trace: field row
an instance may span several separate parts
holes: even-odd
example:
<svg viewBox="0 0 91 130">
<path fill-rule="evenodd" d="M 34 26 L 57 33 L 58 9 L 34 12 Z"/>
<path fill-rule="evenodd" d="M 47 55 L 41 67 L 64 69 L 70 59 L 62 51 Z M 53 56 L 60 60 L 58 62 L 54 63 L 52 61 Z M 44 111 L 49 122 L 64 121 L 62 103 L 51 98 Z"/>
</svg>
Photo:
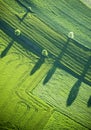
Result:
<svg viewBox="0 0 91 130">
<path fill-rule="evenodd" d="M 32 14 L 26 14 L 29 16 L 26 16 L 20 25 L 19 19 L 17 19 L 15 12 L 9 6 L 2 2 L 0 6 L 1 6 L 2 11 L 1 12 L 2 21 L 1 22 L 3 27 L 2 29 L 9 35 L 14 38 L 14 29 L 19 28 L 17 27 L 21 28 L 22 34 L 20 37 L 21 38 L 16 38 L 14 39 L 22 43 L 24 47 L 28 45 L 24 45 L 24 43 L 30 45 L 31 49 L 37 53 L 37 55 L 41 55 L 41 51 L 44 47 L 46 49 L 54 56 L 65 66 L 78 75 L 78 79 L 80 77 L 81 80 L 89 84 L 90 84 L 91 80 L 90 78 L 91 72 L 90 62 L 91 60 L 91 50 L 89 49 L 88 49 L 82 45 L 81 45 L 77 42 L 73 40 L 70 40 L 66 37 L 62 36 L 55 32 L 41 21 L 35 16 Z M 7 33 L 5 28 L 8 28 Z M 29 48 L 30 47 L 26 48 L 29 49 Z M 7 22 L 4 21 L 6 20 Z M 22 16 L 23 18 L 23 15 Z"/>
<path fill-rule="evenodd" d="M 81 129 L 85 129 L 87 130 L 89 128 L 88 122 L 85 122 L 85 127 L 81 125 L 83 121 L 88 112 L 90 112 L 89 108 L 87 112 L 86 103 L 83 105 L 83 102 L 82 105 L 84 106 L 84 111 L 86 111 L 86 113 L 84 113 L 83 119 L 81 119 L 78 123 L 75 119 L 74 121 L 74 116 L 78 116 L 76 109 L 73 117 L 70 113 L 72 109 L 78 105 L 72 105 L 72 106 L 71 110 L 66 108 L 65 105 L 65 100 L 67 96 L 71 86 L 69 86 L 73 83 L 69 81 L 75 81 L 75 79 L 64 71 L 60 70 L 60 73 L 57 68 L 57 70 L 52 78 L 46 86 L 43 85 L 43 81 L 45 77 L 48 70 L 50 69 L 51 65 L 52 64 L 48 65 L 47 61 L 41 65 L 41 66 L 35 73 L 31 75 L 31 72 L 36 64 L 38 60 L 35 55 L 32 59 L 26 56 L 26 52 L 22 46 L 19 47 L 17 43 L 15 41 L 13 45 L 8 51 L 7 55 L 0 59 L 0 67 L 1 65 L 0 72 L 2 74 L 0 77 L 1 81 L 0 82 L 0 89 L 1 91 L 0 96 L 1 100 L 0 105 L 0 126 L 1 128 L 22 129 L 27 130 L 30 128 L 36 130 L 36 128 L 40 130 L 45 129 L 43 130 L 52 129 L 58 129 L 62 128 L 66 129 L 73 129 L 77 128 Z M 0 43 L 4 45 L 8 44 L 8 42 L 12 40 L 3 32 L 1 32 L 2 36 L 2 39 L 0 39 Z M 68 84 L 65 84 L 65 80 L 70 83 L 66 86 Z M 87 93 L 86 98 L 89 96 L 90 92 L 89 90 L 89 94 L 86 92 Z M 63 93 L 65 93 L 65 97 L 64 95 L 62 100 L 62 97 Z M 86 86 L 86 89 L 81 92 L 84 93 L 87 88 Z M 2 51 L 0 53 L 4 50 L 3 46 L 0 47 L 2 47 Z M 82 109 L 82 106 L 79 111 L 79 113 Z M 59 80 L 57 81 L 56 79 L 55 81 L 55 77 Z M 89 115 L 86 119 L 90 118 Z M 79 120 L 80 118 L 81 117 L 77 118 Z M 20 49 L 22 53 L 20 53 Z M 67 91 L 67 87 L 69 88 Z M 62 101 L 63 103 L 60 102 Z"/>
</svg>

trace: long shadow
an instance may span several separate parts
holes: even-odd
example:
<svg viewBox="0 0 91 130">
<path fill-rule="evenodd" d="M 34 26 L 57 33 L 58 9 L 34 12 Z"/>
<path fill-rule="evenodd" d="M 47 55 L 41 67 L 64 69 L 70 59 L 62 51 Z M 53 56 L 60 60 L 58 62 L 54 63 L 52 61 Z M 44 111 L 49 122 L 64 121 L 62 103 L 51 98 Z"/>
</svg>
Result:
<svg viewBox="0 0 91 130">
<path fill-rule="evenodd" d="M 88 101 L 87 104 L 88 107 L 91 107 L 91 96 L 90 96 Z"/>
<path fill-rule="evenodd" d="M 20 0 L 16 0 L 17 3 L 21 6 L 25 8 L 27 8 L 25 4 L 23 4 Z"/>
<path fill-rule="evenodd" d="M 59 55 L 56 61 L 54 62 L 58 62 L 58 60 L 61 60 L 63 56 L 66 51 L 68 46 L 71 39 L 69 38 L 68 37 L 67 41 L 64 46 L 61 53 Z"/>
<path fill-rule="evenodd" d="M 71 89 L 69 94 L 68 97 L 66 104 L 68 106 L 69 106 L 73 103 L 77 96 L 79 91 L 80 85 L 81 87 L 81 83 L 82 81 L 81 80 L 77 80 L 77 82 L 73 85 L 72 89 Z"/>
<path fill-rule="evenodd" d="M 7 55 L 8 52 L 12 46 L 14 42 L 13 39 L 8 45 L 2 52 L 0 57 L 2 58 Z"/>
<path fill-rule="evenodd" d="M 31 75 L 35 73 L 41 66 L 44 62 L 45 58 L 46 57 L 42 56 L 41 51 L 42 51 L 42 47 L 35 42 L 31 39 L 31 40 L 27 37 L 22 34 L 19 34 L 21 35 L 17 37 L 14 33 L 14 29 L 8 24 L 4 21 L 2 20 L 0 20 L 0 24 L 1 22 L 0 27 L 6 34 L 8 34 L 15 42 L 16 40 L 17 44 L 21 44 L 26 50 L 30 51 L 34 54 L 35 54 L 39 57 L 40 57 L 39 61 L 38 61 L 32 70 L 30 74 Z M 4 54 L 2 54 L 2 56 L 6 54 L 5 53 L 7 51 L 3 52 Z"/>
<path fill-rule="evenodd" d="M 27 37 L 23 35 L 23 33 L 19 36 L 17 37 L 14 32 L 14 28 L 11 27 L 8 23 L 3 20 L 0 19 L 0 29 L 1 29 L 9 36 L 15 41 L 18 43 L 16 44 L 21 44 L 25 49 L 32 52 L 38 56 L 40 57 L 41 55 L 42 47 L 37 44 L 34 40 L 30 39 Z"/>
<path fill-rule="evenodd" d="M 45 59 L 44 57 L 40 57 L 40 58 L 32 70 L 30 74 L 31 75 L 32 75 L 40 68 L 43 63 L 44 63 Z"/>
<path fill-rule="evenodd" d="M 59 69 L 63 69 L 64 70 L 70 74 L 74 77 L 78 79 L 81 79 L 82 77 L 82 76 L 76 73 L 67 67 L 62 64 L 63 63 L 58 62 L 58 67 Z M 82 82 L 84 82 L 84 83 L 89 85 L 90 86 L 91 86 L 91 82 L 84 78 L 83 78 Z"/>
<path fill-rule="evenodd" d="M 91 64 L 91 57 L 90 55 L 86 64 L 82 73 L 82 78 L 84 78 L 86 74 L 87 73 L 89 68 Z"/>
<path fill-rule="evenodd" d="M 8 23 L 3 20 L 0 19 L 0 29 L 1 29 L 9 36 L 15 41 L 18 43 L 16 44 L 21 44 L 26 50 L 30 51 L 36 55 L 40 57 L 41 57 L 41 55 L 42 47 L 37 44 L 33 39 L 30 39 L 22 34 L 21 35 L 17 37 L 18 36 L 15 36 L 14 32 L 14 28 L 11 27 Z M 61 63 L 59 63 L 58 59 L 62 57 L 66 49 L 68 44 L 65 44 L 65 46 L 63 48 L 62 54 L 61 52 L 60 55 L 56 58 L 55 63 L 56 61 L 59 65 L 57 66 L 60 67 L 62 69 L 63 69 L 75 77 L 79 79 L 80 78 L 82 77 L 82 76 L 75 73 L 76 72 L 70 71 L 72 70 L 68 68 Z M 90 58 L 89 57 L 89 61 L 87 65 L 85 66 L 87 66 L 84 70 L 84 74 L 83 75 L 87 72 L 87 68 L 88 68 L 91 62 Z M 83 78 L 83 82 L 89 85 L 91 85 L 91 82 L 84 78 Z M 86 48 L 83 50 L 91 51 L 91 50 L 90 50 Z M 69 42 L 69 38 L 68 41 L 66 42 Z"/>
<path fill-rule="evenodd" d="M 19 1 L 21 0 L 16 0 L 16 1 L 19 5 L 19 6 L 23 7 L 31 13 L 35 13 L 31 10 L 29 10 L 31 9 L 26 6 L 31 4 L 28 4 L 32 1 L 27 2 L 29 1 L 22 1 L 23 0 Z M 24 3 L 25 2 L 27 3 L 27 5 Z M 32 2 L 31 5 L 33 4 Z"/>
<path fill-rule="evenodd" d="M 23 1 L 17 0 L 16 1 L 19 5 L 20 6 L 25 8 L 26 9 L 26 13 L 24 14 L 22 18 L 20 18 L 20 17 L 16 15 L 20 21 L 21 23 L 23 21 L 28 14 L 30 11 L 30 13 L 34 13 L 31 9 L 24 4 Z"/>
<path fill-rule="evenodd" d="M 56 67 L 53 63 L 53 67 L 48 71 L 47 75 L 44 80 L 43 82 L 43 86 L 44 85 L 50 80 L 52 76 L 55 72 L 56 71 Z"/>
<path fill-rule="evenodd" d="M 63 56 L 68 46 L 70 39 L 68 38 L 66 43 L 63 48 L 61 53 L 59 55 L 54 62 L 53 66 L 52 67 L 48 72 L 43 82 L 43 86 L 44 85 L 50 80 L 52 76 L 55 72 L 57 67 L 58 67 L 59 63 L 58 65 L 59 61 L 59 58 L 60 60 Z"/>
<path fill-rule="evenodd" d="M 29 11 L 26 11 L 26 12 L 22 17 L 21 19 L 18 15 L 15 14 L 15 15 L 20 21 L 21 24 L 26 17 L 28 15 Z"/>
<path fill-rule="evenodd" d="M 15 15 L 20 21 L 21 24 L 23 21 L 27 16 L 30 11 L 29 10 L 28 8 L 26 11 L 26 12 L 22 17 L 21 19 L 16 13 Z M 32 11 L 31 13 L 33 13 Z"/>
<path fill-rule="evenodd" d="M 73 86 L 68 96 L 68 98 L 66 104 L 68 106 L 69 106 L 73 103 L 77 96 L 79 91 L 79 89 L 81 85 L 81 84 L 84 80 L 84 78 L 88 70 L 90 65 L 91 65 L 91 55 L 88 59 L 88 61 L 86 65 L 85 66 L 80 78 L 78 78 L 78 80 Z M 89 106 L 89 101 L 91 104 L 91 100 L 90 102 L 91 98 L 90 100 L 89 98 L 88 104 Z"/>
</svg>

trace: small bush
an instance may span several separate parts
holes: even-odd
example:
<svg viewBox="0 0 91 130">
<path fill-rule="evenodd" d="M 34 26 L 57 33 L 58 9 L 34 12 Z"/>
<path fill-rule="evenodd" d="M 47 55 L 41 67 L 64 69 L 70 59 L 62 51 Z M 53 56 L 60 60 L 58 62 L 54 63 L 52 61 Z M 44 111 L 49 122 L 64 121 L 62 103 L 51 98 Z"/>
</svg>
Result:
<svg viewBox="0 0 91 130">
<path fill-rule="evenodd" d="M 28 10 L 31 12 L 33 12 L 31 7 L 28 7 Z"/>
<path fill-rule="evenodd" d="M 46 57 L 48 56 L 48 51 L 45 49 L 42 50 L 42 55 Z"/>
<path fill-rule="evenodd" d="M 15 35 L 18 36 L 21 34 L 21 31 L 18 29 L 15 30 Z"/>
<path fill-rule="evenodd" d="M 74 37 L 74 32 L 69 32 L 68 35 L 69 38 L 73 39 Z"/>
</svg>

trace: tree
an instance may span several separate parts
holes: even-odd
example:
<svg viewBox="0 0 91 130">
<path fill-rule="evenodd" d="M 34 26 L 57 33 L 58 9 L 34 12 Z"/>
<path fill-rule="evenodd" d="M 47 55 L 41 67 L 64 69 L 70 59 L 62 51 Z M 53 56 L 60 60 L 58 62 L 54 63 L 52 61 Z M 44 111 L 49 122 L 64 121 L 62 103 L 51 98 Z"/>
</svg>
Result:
<svg viewBox="0 0 91 130">
<path fill-rule="evenodd" d="M 48 51 L 45 49 L 42 50 L 42 55 L 46 57 L 48 57 Z"/>
<path fill-rule="evenodd" d="M 21 31 L 18 29 L 15 30 L 15 35 L 18 36 L 21 34 Z"/>
<path fill-rule="evenodd" d="M 69 38 L 73 39 L 74 37 L 74 32 L 69 32 L 68 35 Z"/>
</svg>

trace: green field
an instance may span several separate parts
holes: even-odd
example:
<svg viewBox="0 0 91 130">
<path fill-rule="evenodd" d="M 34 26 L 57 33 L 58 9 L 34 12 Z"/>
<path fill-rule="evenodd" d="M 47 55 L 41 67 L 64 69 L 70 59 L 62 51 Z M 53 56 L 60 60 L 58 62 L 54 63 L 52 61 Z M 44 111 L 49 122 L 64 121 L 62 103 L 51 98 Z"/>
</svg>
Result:
<svg viewBox="0 0 91 130">
<path fill-rule="evenodd" d="M 84 130 L 91 130 L 91 35 L 91 4 L 90 0 L 86 1 L 87 0 L 0 0 L 0 130 Z M 74 37 L 72 40 L 68 36 L 68 32 L 74 32 Z M 43 48 L 48 51 L 48 56 L 44 56 L 42 53 Z M 17 28 L 20 32 L 20 36 L 17 36 L 16 33 Z"/>
</svg>

